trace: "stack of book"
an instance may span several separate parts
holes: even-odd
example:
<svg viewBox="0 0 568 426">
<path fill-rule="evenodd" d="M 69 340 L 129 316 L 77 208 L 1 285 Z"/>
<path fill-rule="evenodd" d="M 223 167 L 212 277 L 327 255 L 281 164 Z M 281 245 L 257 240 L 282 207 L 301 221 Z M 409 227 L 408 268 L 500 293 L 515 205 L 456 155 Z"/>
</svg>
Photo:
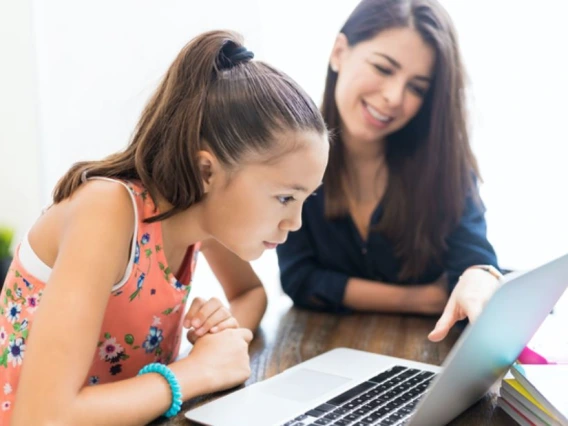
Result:
<svg viewBox="0 0 568 426">
<path fill-rule="evenodd" d="M 516 363 L 510 368 L 510 373 L 503 379 L 497 405 L 510 415 L 519 424 L 525 426 L 539 425 L 568 426 L 568 365 L 554 365 L 550 364 L 538 365 L 529 365 Z"/>
</svg>

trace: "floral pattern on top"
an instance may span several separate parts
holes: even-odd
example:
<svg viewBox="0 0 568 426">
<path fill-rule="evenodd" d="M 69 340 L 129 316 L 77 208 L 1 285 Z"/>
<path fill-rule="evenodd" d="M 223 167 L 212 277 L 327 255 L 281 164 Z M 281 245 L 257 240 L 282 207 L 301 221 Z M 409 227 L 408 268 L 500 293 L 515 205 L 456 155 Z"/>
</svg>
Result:
<svg viewBox="0 0 568 426">
<path fill-rule="evenodd" d="M 145 223 L 145 219 L 156 214 L 155 206 L 148 192 L 138 182 L 123 182 L 134 197 L 138 214 L 132 269 L 121 288 L 113 288 L 107 304 L 95 354 L 84 385 L 91 386 L 134 377 L 143 366 L 153 362 L 170 363 L 177 356 L 181 340 L 183 312 L 191 289 L 191 278 L 195 268 L 199 244 L 189 247 L 178 278 L 171 270 L 164 255 L 161 222 Z M 26 343 L 46 284 L 30 274 L 20 262 L 18 247 L 0 295 L 0 424 L 9 424 L 22 365 L 25 361 Z"/>
</svg>

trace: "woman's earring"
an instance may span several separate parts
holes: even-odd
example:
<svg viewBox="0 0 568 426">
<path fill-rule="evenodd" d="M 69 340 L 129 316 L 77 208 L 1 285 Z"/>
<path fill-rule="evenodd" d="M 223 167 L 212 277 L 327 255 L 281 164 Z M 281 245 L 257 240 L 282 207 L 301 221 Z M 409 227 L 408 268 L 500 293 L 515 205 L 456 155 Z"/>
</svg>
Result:
<svg viewBox="0 0 568 426">
<path fill-rule="evenodd" d="M 336 73 L 338 72 L 338 66 L 334 64 L 330 64 L 331 70 Z"/>
</svg>

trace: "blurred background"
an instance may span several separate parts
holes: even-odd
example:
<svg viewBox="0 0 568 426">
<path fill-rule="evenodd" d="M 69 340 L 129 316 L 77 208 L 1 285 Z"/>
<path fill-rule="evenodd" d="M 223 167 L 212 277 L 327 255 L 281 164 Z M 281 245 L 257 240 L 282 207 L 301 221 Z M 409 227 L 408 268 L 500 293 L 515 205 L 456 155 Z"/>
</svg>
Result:
<svg viewBox="0 0 568 426">
<path fill-rule="evenodd" d="M 93 1 L 61 0 L 0 0 L 0 225 L 15 228 L 13 248 L 49 201 L 53 185 L 74 161 L 100 158 L 125 147 L 146 100 L 181 47 L 200 31 L 227 28 L 241 32 L 257 59 L 266 60 L 291 75 L 320 103 L 329 53 L 336 34 L 357 0 L 278 0 L 166 0 L 158 2 L 149 0 Z M 563 40 L 568 40 L 568 28 L 565 24 L 566 3 L 555 0 L 520 2 L 512 0 L 441 0 L 455 21 L 469 78 L 470 109 L 472 141 L 485 181 L 481 190 L 487 210 L 488 235 L 504 268 L 523 269 L 534 267 L 568 251 L 568 179 L 566 117 L 568 63 Z M 259 274 L 266 282 L 278 282 L 276 255 L 272 250 L 253 264 Z M 195 281 L 213 279 L 204 261 L 200 263 Z"/>
</svg>

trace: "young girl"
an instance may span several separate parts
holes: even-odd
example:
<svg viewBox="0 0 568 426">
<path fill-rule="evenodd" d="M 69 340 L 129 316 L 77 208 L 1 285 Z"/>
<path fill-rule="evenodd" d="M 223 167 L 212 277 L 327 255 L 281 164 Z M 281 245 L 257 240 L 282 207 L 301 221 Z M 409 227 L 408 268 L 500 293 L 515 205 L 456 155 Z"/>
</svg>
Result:
<svg viewBox="0 0 568 426">
<path fill-rule="evenodd" d="M 229 32 L 209 32 L 194 39 L 180 53 L 142 114 L 131 144 L 125 150 L 100 161 L 76 163 L 56 185 L 53 204 L 37 221 L 19 247 L 0 296 L 0 423 L 16 425 L 141 425 L 162 414 L 176 415 L 183 400 L 242 384 L 249 375 L 248 345 L 265 309 L 267 296 L 248 262 L 286 240 L 288 233 L 300 228 L 302 203 L 321 183 L 328 156 L 327 130 L 316 106 L 291 78 L 263 63 L 251 61 L 253 54 L 242 46 L 239 36 Z M 200 241 L 201 249 L 223 286 L 231 306 L 225 310 L 217 300 L 195 302 L 182 319 Z M 175 361 L 180 344 L 182 323 L 194 329 L 189 337 L 195 344 L 188 357 Z"/>
<path fill-rule="evenodd" d="M 303 214 L 303 227 L 278 249 L 283 289 L 297 305 L 334 312 L 353 310 L 434 314 L 445 312 L 431 338 L 439 341 L 457 319 L 475 317 L 497 286 L 499 274 L 495 252 L 486 237 L 486 222 L 476 183 L 479 177 L 476 161 L 470 147 L 466 128 L 463 71 L 455 33 L 450 17 L 437 0 L 362 0 L 349 17 L 338 35 L 331 55 L 324 95 L 322 111 L 328 125 L 338 135 L 331 151 L 323 189 L 307 202 Z"/>
</svg>

